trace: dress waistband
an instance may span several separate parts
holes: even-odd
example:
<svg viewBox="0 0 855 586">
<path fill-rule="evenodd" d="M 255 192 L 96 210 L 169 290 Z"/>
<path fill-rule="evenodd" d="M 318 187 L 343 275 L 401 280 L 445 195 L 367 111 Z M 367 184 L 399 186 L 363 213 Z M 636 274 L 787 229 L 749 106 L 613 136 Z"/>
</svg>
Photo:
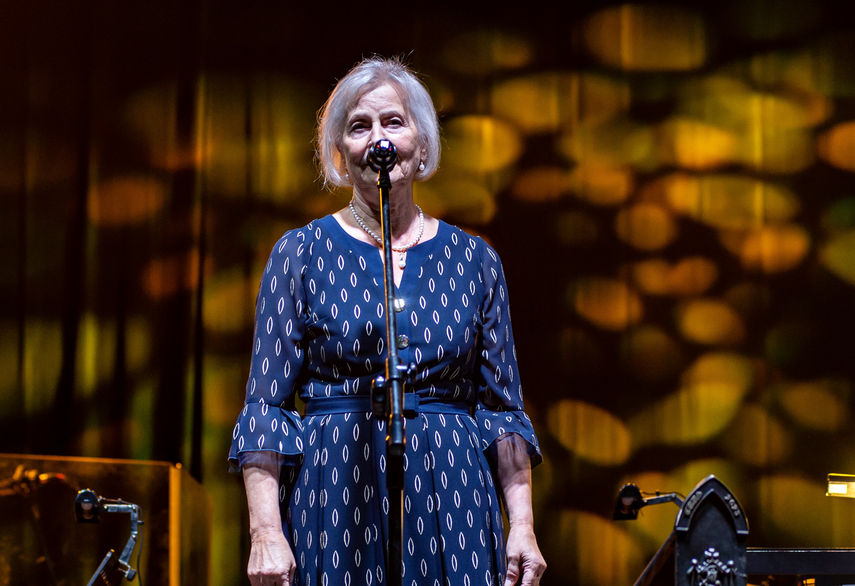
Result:
<svg viewBox="0 0 855 586">
<path fill-rule="evenodd" d="M 306 404 L 306 416 L 334 414 L 372 412 L 371 395 L 343 395 L 328 397 L 312 397 Z M 457 414 L 470 415 L 470 407 L 467 402 L 451 400 L 441 397 L 427 396 L 421 397 L 411 392 L 406 392 L 404 396 L 404 415 L 408 418 L 413 418 L 420 413 L 437 414 Z"/>
</svg>

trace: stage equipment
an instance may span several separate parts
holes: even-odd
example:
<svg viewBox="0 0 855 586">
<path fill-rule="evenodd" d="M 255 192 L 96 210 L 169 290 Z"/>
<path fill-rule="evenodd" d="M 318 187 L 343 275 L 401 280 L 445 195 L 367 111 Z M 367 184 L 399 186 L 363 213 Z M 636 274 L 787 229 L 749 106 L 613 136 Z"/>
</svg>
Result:
<svg viewBox="0 0 855 586">
<path fill-rule="evenodd" d="M 634 586 L 745 586 L 749 584 L 776 584 L 782 586 L 813 584 L 817 586 L 843 586 L 855 583 L 855 548 L 777 549 L 747 547 L 748 523 L 741 505 L 722 482 L 711 475 L 699 483 L 680 505 L 672 532 L 637 580 Z M 634 485 L 626 485 L 620 491 L 615 519 L 636 519 L 641 493 Z"/>
<path fill-rule="evenodd" d="M 391 233 L 389 191 L 391 187 L 390 173 L 397 161 L 397 149 L 388 139 L 382 139 L 369 147 L 368 164 L 373 171 L 378 172 L 377 184 L 381 206 L 381 218 L 385 295 L 385 309 L 387 332 L 386 346 L 388 350 L 385 375 L 375 379 L 372 391 L 372 408 L 375 415 L 385 417 L 387 426 L 386 451 L 387 470 L 386 476 L 389 495 L 389 534 L 386 573 L 390 586 L 401 586 L 403 526 L 403 460 L 405 449 L 405 433 L 403 380 L 405 373 L 414 369 L 401 365 L 397 350 L 398 344 Z"/>
<path fill-rule="evenodd" d="M 827 475 L 827 489 L 826 496 L 855 498 L 855 475 L 841 474 L 832 473 Z"/>
<path fill-rule="evenodd" d="M 85 585 L 104 561 L 105 552 L 115 549 L 114 560 L 117 565 L 128 539 L 129 517 L 123 514 L 107 514 L 109 502 L 99 496 L 121 496 L 123 505 L 138 506 L 145 514 L 145 548 L 138 542 L 134 548 L 142 555 L 130 565 L 139 573 L 134 583 L 142 576 L 145 586 L 204 586 L 209 583 L 212 512 L 211 500 L 205 490 L 182 466 L 171 463 L 131 460 L 0 454 L 0 478 L 12 478 L 16 469 L 49 473 L 19 475 L 33 480 L 25 482 L 0 482 L 0 491 L 13 487 L 30 495 L 28 502 L 37 505 L 40 512 L 39 526 L 34 530 L 29 507 L 17 496 L 0 497 L 0 558 L 3 562 L 3 575 L 9 584 L 45 585 L 52 584 Z M 94 517 L 97 513 L 98 523 L 77 522 L 75 518 Z M 86 487 L 97 489 L 97 493 L 84 493 L 78 497 L 78 490 Z M 55 581 L 49 575 L 48 560 L 55 572 Z M 40 542 L 38 530 L 43 533 L 44 547 Z"/>
<path fill-rule="evenodd" d="M 130 559 L 138 537 L 141 539 L 139 528 L 143 523 L 140 509 L 137 505 L 120 500 L 112 500 L 103 498 L 90 489 L 84 489 L 79 491 L 74 501 L 75 516 L 78 523 L 98 523 L 100 513 L 125 513 L 130 515 L 130 537 L 118 559 L 113 548 L 106 555 L 90 580 L 87 586 L 113 586 L 119 584 L 124 577 L 129 581 L 133 580 L 138 572 L 130 567 Z M 136 565 L 139 565 L 139 553 Z M 143 548 L 141 542 L 140 553 Z"/>
<path fill-rule="evenodd" d="M 663 495 L 656 491 L 655 496 L 644 498 L 639 488 L 634 484 L 629 483 L 623 486 L 619 492 L 613 516 L 613 520 L 633 520 L 637 518 L 638 514 L 638 510 L 646 506 L 670 502 L 675 503 L 679 508 L 683 503 L 683 498 L 676 493 L 668 493 Z"/>
</svg>

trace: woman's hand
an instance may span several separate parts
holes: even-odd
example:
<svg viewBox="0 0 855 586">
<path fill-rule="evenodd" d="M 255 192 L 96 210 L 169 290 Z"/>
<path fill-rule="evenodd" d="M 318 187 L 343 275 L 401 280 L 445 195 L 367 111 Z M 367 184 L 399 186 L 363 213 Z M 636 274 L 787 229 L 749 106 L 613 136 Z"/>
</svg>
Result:
<svg viewBox="0 0 855 586">
<path fill-rule="evenodd" d="M 295 560 L 290 546 L 282 531 L 270 530 L 272 531 L 260 531 L 252 535 L 252 543 L 247 572 L 250 582 L 254 586 L 289 586 L 293 584 L 296 567 Z"/>
<path fill-rule="evenodd" d="M 504 497 L 510 527 L 506 547 L 507 565 L 508 567 L 504 586 L 515 586 L 521 578 L 521 586 L 538 586 L 542 575 L 546 568 L 546 563 L 537 545 L 533 529 L 533 515 L 531 501 L 531 464 L 523 441 L 514 434 L 500 439 L 497 445 L 497 470 L 499 483 Z"/>
<path fill-rule="evenodd" d="M 279 506 L 279 488 L 278 481 L 281 461 L 278 454 L 259 452 L 254 455 L 252 463 L 243 466 L 243 473 L 248 503 L 251 544 L 251 549 L 247 572 L 252 586 L 292 586 L 296 569 L 295 559 L 289 543 L 283 532 Z"/>
<path fill-rule="evenodd" d="M 532 526 L 517 524 L 510 527 L 506 548 L 508 566 L 504 586 L 514 586 L 522 577 L 521 586 L 537 586 L 546 568 L 546 563 L 538 547 Z"/>
</svg>

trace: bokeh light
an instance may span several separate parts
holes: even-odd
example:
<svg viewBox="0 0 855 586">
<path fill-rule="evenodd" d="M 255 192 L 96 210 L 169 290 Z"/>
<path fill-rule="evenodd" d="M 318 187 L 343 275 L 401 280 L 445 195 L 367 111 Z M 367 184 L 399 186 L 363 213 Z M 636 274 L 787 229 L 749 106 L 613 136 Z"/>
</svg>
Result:
<svg viewBox="0 0 855 586">
<path fill-rule="evenodd" d="M 690 257 L 680 260 L 673 265 L 660 258 L 654 258 L 634 263 L 626 269 L 628 276 L 637 287 L 646 294 L 657 295 L 668 295 L 685 296 L 700 295 L 709 289 L 717 279 L 718 269 L 712 261 L 703 257 Z"/>
<path fill-rule="evenodd" d="M 669 396 L 642 409 L 627 422 L 635 446 L 662 444 L 671 445 L 690 445 L 709 440 L 723 430 L 735 416 L 746 394 L 752 386 L 754 377 L 753 368 L 749 360 L 737 354 L 711 353 L 700 358 L 684 372 L 681 388 Z"/>
<path fill-rule="evenodd" d="M 608 330 L 620 330 L 638 322 L 643 316 L 643 305 L 641 299 L 622 282 L 617 280 L 590 277 L 579 279 L 569 291 L 571 302 L 578 314 L 601 328 Z"/>
<path fill-rule="evenodd" d="M 846 400 L 851 392 L 847 381 L 821 380 L 816 381 L 783 383 L 776 386 L 774 390 L 777 398 L 789 419 L 803 428 L 828 432 L 840 430 L 849 419 L 850 415 Z"/>
<path fill-rule="evenodd" d="M 855 256 L 852 252 L 855 248 L 855 230 L 838 233 L 822 246 L 820 254 L 820 259 L 827 269 L 839 277 L 855 286 Z"/>
<path fill-rule="evenodd" d="M 787 425 L 782 421 L 768 412 L 762 405 L 748 403 L 743 406 L 728 428 L 721 435 L 718 441 L 724 448 L 729 456 L 739 462 L 753 466 L 762 467 L 775 465 L 783 462 L 792 454 L 793 440 Z"/>
<path fill-rule="evenodd" d="M 118 226 L 141 223 L 151 219 L 160 211 L 167 199 L 167 188 L 162 182 L 153 177 L 118 177 L 93 185 L 89 193 L 88 202 L 89 217 L 94 225 Z"/>
<path fill-rule="evenodd" d="M 596 464 L 612 466 L 624 463 L 630 454 L 631 439 L 624 423 L 612 414 L 594 405 L 579 401 L 563 400 L 553 405 L 547 416 L 547 423 L 550 433 L 568 450 L 574 453 L 580 458 Z"/>
<path fill-rule="evenodd" d="M 620 240 L 635 248 L 646 251 L 655 251 L 667 246 L 677 235 L 677 228 L 669 211 L 657 205 L 641 203 L 621 210 L 618 214 L 615 221 L 615 231 Z"/>
<path fill-rule="evenodd" d="M 696 299 L 685 303 L 678 307 L 677 318 L 679 329 L 685 338 L 697 343 L 711 345 L 732 345 L 741 342 L 746 334 L 746 328 L 740 316 L 724 302 L 716 299 Z"/>
<path fill-rule="evenodd" d="M 672 5 L 626 4 L 598 11 L 583 24 L 583 37 L 586 49 L 606 65 L 629 71 L 686 71 L 701 67 L 707 58 L 707 36 L 705 22 L 700 15 L 688 9 Z"/>
</svg>

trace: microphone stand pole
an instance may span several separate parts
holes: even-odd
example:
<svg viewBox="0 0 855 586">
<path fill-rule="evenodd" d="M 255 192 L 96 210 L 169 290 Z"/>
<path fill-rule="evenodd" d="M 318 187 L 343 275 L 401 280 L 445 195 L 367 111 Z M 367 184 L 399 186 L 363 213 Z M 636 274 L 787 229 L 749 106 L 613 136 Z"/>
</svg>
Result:
<svg viewBox="0 0 855 586">
<path fill-rule="evenodd" d="M 397 350 L 397 329 L 390 215 L 389 191 L 391 187 L 389 172 L 394 166 L 397 154 L 394 146 L 389 140 L 380 140 L 369 150 L 369 164 L 373 170 L 378 171 L 378 188 L 381 206 L 381 223 L 382 233 L 388 357 L 386 364 L 385 377 L 375 378 L 372 396 L 372 406 L 375 416 L 387 418 L 386 459 L 386 480 L 389 497 L 388 525 L 389 529 L 386 573 L 389 586 L 402 586 L 403 499 L 405 436 L 405 424 L 403 412 L 403 371 L 407 369 L 401 365 Z"/>
</svg>

